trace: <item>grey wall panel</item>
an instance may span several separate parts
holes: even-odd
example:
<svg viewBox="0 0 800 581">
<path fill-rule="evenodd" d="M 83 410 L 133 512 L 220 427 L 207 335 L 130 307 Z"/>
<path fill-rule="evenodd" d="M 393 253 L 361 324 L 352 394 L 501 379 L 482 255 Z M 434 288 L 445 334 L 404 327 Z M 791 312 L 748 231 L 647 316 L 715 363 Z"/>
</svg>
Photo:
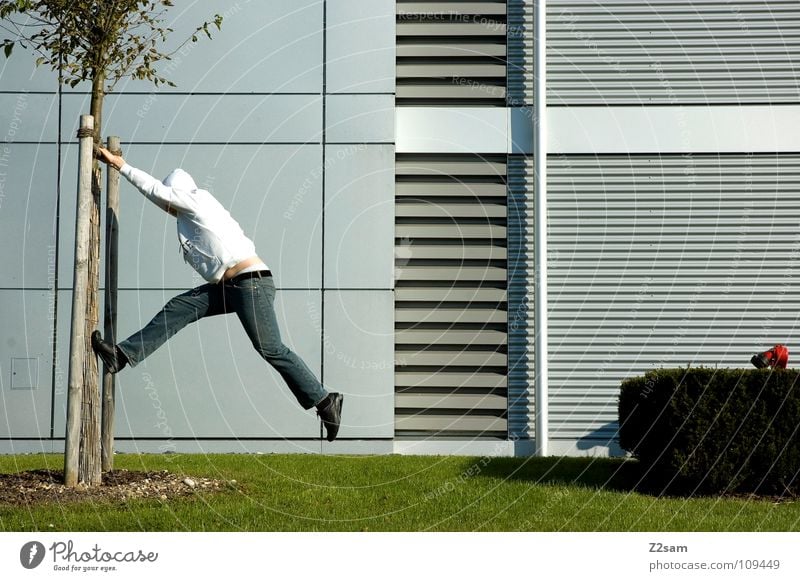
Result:
<svg viewBox="0 0 800 581">
<path fill-rule="evenodd" d="M 0 247 L 3 251 L 0 255 L 0 288 L 53 288 L 55 281 L 56 254 L 55 227 L 57 194 L 56 189 L 57 158 L 55 145 L 18 144 L 0 144 Z"/>
<path fill-rule="evenodd" d="M 0 89 L 18 91 L 57 91 L 58 75 L 45 65 L 37 67 L 35 63 L 37 56 L 32 50 L 24 48 L 18 44 L 14 48 L 10 58 L 0 57 Z M 4 30 L 3 38 L 12 38 L 11 34 Z M 15 22 L 28 22 L 30 21 L 20 18 L 15 18 Z"/>
<path fill-rule="evenodd" d="M 394 97 L 390 95 L 327 95 L 326 100 L 326 142 L 377 142 L 394 143 Z"/>
<path fill-rule="evenodd" d="M 395 0 L 349 0 L 328 3 L 327 8 L 327 91 L 331 93 L 340 92 L 395 92 Z"/>
<path fill-rule="evenodd" d="M 119 135 L 124 142 L 185 143 L 256 143 L 279 142 L 306 143 L 320 140 L 321 114 L 321 97 L 312 95 L 181 95 L 112 94 L 106 97 L 104 109 L 103 135 Z M 81 114 L 89 112 L 88 94 L 65 94 L 63 100 L 63 129 L 65 138 L 74 140 Z"/>
<path fill-rule="evenodd" d="M 651 106 L 643 107 L 555 107 L 548 110 L 548 152 L 553 153 L 690 153 L 793 152 L 800 151 L 800 134 L 782 129 L 800 125 L 800 105 L 736 105 L 698 106 L 688 107 Z M 530 144 L 531 124 L 530 109 L 511 108 L 511 137 L 516 137 L 514 145 L 518 151 L 527 151 L 518 147 Z"/>
<path fill-rule="evenodd" d="M 115 450 L 121 453 L 154 454 L 169 451 L 181 454 L 219 454 L 244 453 L 252 455 L 273 454 L 310 454 L 321 453 L 321 440 L 298 439 L 242 440 L 231 439 L 223 440 L 171 440 L 167 439 L 159 440 L 126 440 L 118 439 L 115 443 Z M 251 456 L 248 461 L 256 462 L 269 460 L 255 458 Z M 386 443 L 390 451 L 392 443 Z M 376 442 L 372 447 L 377 447 Z"/>
<path fill-rule="evenodd" d="M 0 397 L 0 437 L 49 437 L 52 390 L 52 340 L 54 314 L 54 293 L 46 291 L 22 290 L 0 290 Z"/>
<path fill-rule="evenodd" d="M 235 314 L 205 319 L 184 329 L 137 367 L 124 369 L 117 377 L 117 435 L 124 437 L 238 437 L 293 438 L 318 436 L 318 422 L 315 415 L 301 408 L 277 372 L 256 353 Z M 318 377 L 320 370 L 320 339 L 317 314 L 321 312 L 319 291 L 277 291 L 275 306 L 284 343 L 300 355 Z M 121 291 L 119 305 L 119 334 L 122 339 L 145 325 L 175 293 L 168 291 Z M 59 308 L 58 348 L 62 361 L 67 358 L 70 308 Z M 63 434 L 66 402 L 66 385 L 56 381 L 56 435 Z M 59 305 L 71 305 L 71 291 L 60 291 Z"/>
<path fill-rule="evenodd" d="M 386 290 L 379 291 L 356 290 L 352 291 L 325 291 L 324 375 L 326 387 L 333 391 L 342 391 L 345 395 L 342 427 L 339 435 L 344 438 L 392 438 L 394 431 L 394 305 L 393 292 Z"/>
<path fill-rule="evenodd" d="M 232 214 L 255 243 L 257 252 L 274 272 L 278 287 L 315 287 L 320 285 L 322 244 L 319 217 L 321 211 L 322 183 L 320 168 L 320 145 L 278 145 L 244 146 L 180 145 L 127 145 L 123 143 L 124 157 L 133 165 L 162 178 L 174 167 L 182 167 L 193 175 L 200 186 L 209 189 Z M 123 178 L 121 188 L 119 285 L 124 288 L 188 288 L 204 282 L 184 260 L 178 250 L 175 220 L 148 201 Z M 77 146 L 64 147 L 62 187 L 59 284 L 62 288 L 71 287 L 74 250 L 75 183 Z"/>
<path fill-rule="evenodd" d="M 325 287 L 370 288 L 390 289 L 393 283 L 394 221 L 394 148 L 390 145 L 331 145 L 326 147 L 325 254 Z"/>
<path fill-rule="evenodd" d="M 656 104 L 785 103 L 798 101 L 798 59 L 800 55 L 800 5 L 794 0 L 691 0 L 617 0 L 613 2 L 558 0 L 548 3 L 548 92 L 550 104 Z"/>
<path fill-rule="evenodd" d="M 509 145 L 509 109 L 498 107 L 418 107 L 405 106 L 396 108 L 396 146 L 398 153 L 507 153 Z"/>
<path fill-rule="evenodd" d="M 562 156 L 549 159 L 548 180 L 550 347 L 550 432 L 552 438 L 611 438 L 615 435 L 620 380 L 654 368 L 693 365 L 749 368 L 751 354 L 780 342 L 791 345 L 800 325 L 798 270 L 800 203 L 797 186 L 800 158 L 797 154 L 718 155 Z"/>
<path fill-rule="evenodd" d="M 55 94 L 30 94 L 24 93 L 16 93 L 0 94 L 0 143 L 23 142 L 55 141 L 57 132 L 57 121 L 58 117 L 57 98 Z M 13 90 L 19 89 L 19 85 L 25 83 L 13 82 Z M 4 85 L 3 89 L 12 89 L 12 86 Z"/>
<path fill-rule="evenodd" d="M 174 29 L 164 47 L 166 52 L 173 52 L 197 26 L 219 14 L 223 16 L 223 25 L 219 31 L 212 25 L 212 41 L 201 34 L 198 43 L 187 43 L 174 54 L 171 60 L 156 65 L 162 75 L 176 83 L 177 87 L 161 85 L 157 88 L 150 82 L 135 80 L 122 80 L 116 88 L 121 91 L 166 93 L 173 92 L 320 92 L 322 84 L 322 3 L 317 0 L 272 0 L 268 2 L 205 0 L 177 3 L 166 15 L 165 23 Z M 88 82 L 76 86 L 75 91 L 89 91 Z"/>
<path fill-rule="evenodd" d="M 547 144 L 549 153 L 648 153 L 652 152 L 687 153 L 794 152 L 800 150 L 800 136 L 795 132 L 781 130 L 800 124 L 800 105 L 755 105 L 749 104 L 681 107 L 659 106 L 632 107 L 622 106 L 553 107 L 548 110 L 549 125 Z M 533 115 L 531 107 L 488 108 L 446 107 L 399 107 L 396 111 L 396 148 L 399 153 L 431 152 L 435 153 L 464 152 L 530 154 L 532 150 Z"/>
</svg>

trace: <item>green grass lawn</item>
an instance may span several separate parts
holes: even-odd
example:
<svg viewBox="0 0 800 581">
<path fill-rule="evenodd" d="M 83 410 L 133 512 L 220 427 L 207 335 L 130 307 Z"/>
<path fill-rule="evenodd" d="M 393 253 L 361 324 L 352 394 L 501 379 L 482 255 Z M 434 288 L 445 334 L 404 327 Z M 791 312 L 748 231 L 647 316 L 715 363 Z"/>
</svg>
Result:
<svg viewBox="0 0 800 581">
<path fill-rule="evenodd" d="M 167 501 L 150 500 L 87 502 L 41 506 L 0 506 L 0 530 L 9 531 L 545 531 L 800 531 L 800 502 L 718 498 L 661 498 L 631 492 L 636 468 L 634 462 L 615 459 L 274 455 L 117 455 L 115 467 L 133 470 L 168 470 L 178 474 L 238 481 L 236 487 L 219 493 L 199 493 L 191 497 Z M 63 457 L 59 455 L 0 456 L 0 473 L 40 468 L 62 469 Z"/>
</svg>

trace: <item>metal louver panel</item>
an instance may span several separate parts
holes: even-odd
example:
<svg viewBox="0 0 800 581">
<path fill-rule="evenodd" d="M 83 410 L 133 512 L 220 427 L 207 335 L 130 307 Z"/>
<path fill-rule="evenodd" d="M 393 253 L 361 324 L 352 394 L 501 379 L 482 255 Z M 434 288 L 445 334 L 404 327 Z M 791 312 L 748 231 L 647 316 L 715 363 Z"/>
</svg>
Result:
<svg viewBox="0 0 800 581">
<path fill-rule="evenodd" d="M 798 103 L 800 98 L 800 3 L 795 0 L 648 0 L 613 0 L 607 1 L 553 0 L 548 3 L 548 92 L 550 105 L 679 104 Z"/>
<path fill-rule="evenodd" d="M 396 436 L 400 438 L 438 437 L 501 438 L 507 437 L 507 408 L 506 207 L 505 186 L 505 156 L 398 154 L 396 158 L 395 304 L 396 398 Z"/>
<path fill-rule="evenodd" d="M 483 105 L 504 105 L 506 93 L 506 1 L 458 2 L 397 0 L 396 5 L 396 105 L 454 104 Z"/>
<path fill-rule="evenodd" d="M 552 157 L 548 160 L 549 286 L 550 436 L 555 439 L 606 439 L 615 437 L 620 380 L 659 367 L 698 365 L 749 368 L 751 354 L 777 343 L 793 344 L 798 333 L 800 301 L 800 154 L 690 155 L 617 155 Z"/>
<path fill-rule="evenodd" d="M 534 65 L 534 4 L 533 0 L 508 0 L 508 30 L 507 41 L 508 45 L 507 82 L 507 105 L 511 107 L 531 105 L 533 101 L 534 81 L 533 73 Z"/>
<path fill-rule="evenodd" d="M 509 358 L 508 383 L 508 420 L 510 438 L 533 439 L 535 432 L 534 384 L 535 378 L 534 353 L 534 340 L 528 338 L 534 327 L 533 297 L 527 294 L 534 275 L 534 169 L 532 156 L 513 155 L 508 157 L 507 179 L 508 185 L 508 344 Z"/>
</svg>

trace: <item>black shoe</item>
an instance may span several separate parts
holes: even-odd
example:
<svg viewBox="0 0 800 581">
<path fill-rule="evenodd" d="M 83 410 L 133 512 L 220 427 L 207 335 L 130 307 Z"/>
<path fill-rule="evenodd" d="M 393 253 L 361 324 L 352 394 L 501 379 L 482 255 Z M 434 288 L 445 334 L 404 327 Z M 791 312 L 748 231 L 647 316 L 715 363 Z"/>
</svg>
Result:
<svg viewBox="0 0 800 581">
<path fill-rule="evenodd" d="M 95 352 L 101 359 L 110 373 L 116 373 L 125 367 L 127 363 L 127 359 L 123 353 L 114 345 L 103 340 L 99 331 L 95 330 L 91 336 L 91 341 L 92 347 Z"/>
<path fill-rule="evenodd" d="M 327 404 L 323 408 L 318 408 L 317 413 L 326 429 L 327 434 L 326 439 L 330 442 L 336 438 L 338 433 L 341 421 L 341 412 L 343 399 L 343 395 L 337 392 L 329 393 Z"/>
</svg>

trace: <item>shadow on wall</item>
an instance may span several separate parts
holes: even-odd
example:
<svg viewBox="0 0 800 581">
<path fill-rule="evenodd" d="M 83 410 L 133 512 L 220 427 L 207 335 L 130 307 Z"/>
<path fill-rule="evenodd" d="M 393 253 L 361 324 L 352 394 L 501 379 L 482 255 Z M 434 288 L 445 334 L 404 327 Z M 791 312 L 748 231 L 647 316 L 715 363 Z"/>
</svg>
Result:
<svg viewBox="0 0 800 581">
<path fill-rule="evenodd" d="M 583 453 L 579 455 L 622 457 L 626 456 L 626 451 L 619 446 L 618 439 L 619 427 L 617 422 L 610 422 L 588 433 L 584 436 L 577 440 L 575 448 Z"/>
<path fill-rule="evenodd" d="M 563 441 L 551 439 L 549 446 L 549 455 L 553 456 L 626 458 L 629 454 L 618 445 L 618 422 L 610 422 L 588 433 L 571 444 L 561 445 Z M 535 436 L 532 431 L 526 429 L 521 437 L 514 442 L 514 457 L 521 457 L 534 456 L 536 452 Z"/>
</svg>

